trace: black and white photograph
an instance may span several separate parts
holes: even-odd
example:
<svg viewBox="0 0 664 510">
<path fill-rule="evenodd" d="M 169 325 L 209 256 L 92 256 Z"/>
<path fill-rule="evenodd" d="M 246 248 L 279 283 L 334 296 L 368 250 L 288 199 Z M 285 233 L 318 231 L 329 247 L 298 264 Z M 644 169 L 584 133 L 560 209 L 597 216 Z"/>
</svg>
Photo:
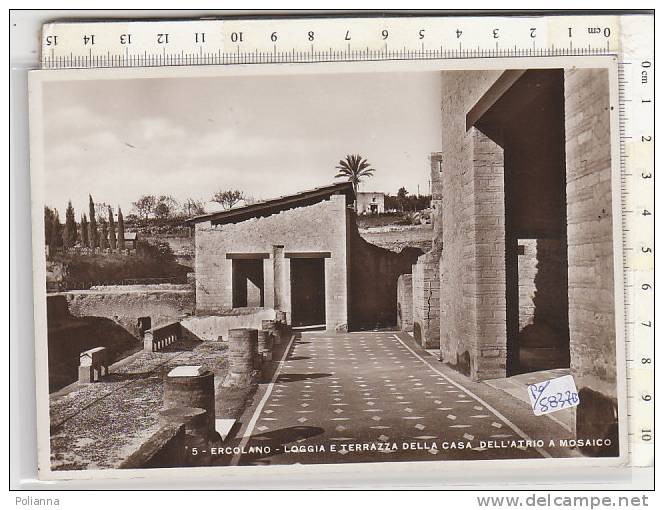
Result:
<svg viewBox="0 0 664 510">
<path fill-rule="evenodd" d="M 156 468 L 230 469 L 234 466 L 278 466 L 447 462 L 458 469 L 465 462 L 532 460 L 538 470 L 552 462 L 619 463 L 625 456 L 623 341 L 617 324 L 618 212 L 615 207 L 617 104 L 614 57 L 493 60 L 308 66 L 307 70 L 267 66 L 263 69 L 144 69 L 35 72 L 30 82 L 34 270 L 40 474 L 46 478 L 88 476 L 106 470 L 121 474 Z"/>
</svg>

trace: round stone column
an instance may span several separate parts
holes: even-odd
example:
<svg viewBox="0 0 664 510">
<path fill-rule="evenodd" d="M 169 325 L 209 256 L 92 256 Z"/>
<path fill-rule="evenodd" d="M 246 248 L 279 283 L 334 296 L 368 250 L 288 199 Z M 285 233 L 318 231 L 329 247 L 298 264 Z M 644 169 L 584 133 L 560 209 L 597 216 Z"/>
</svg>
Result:
<svg viewBox="0 0 664 510">
<path fill-rule="evenodd" d="M 262 355 L 263 361 L 272 361 L 273 343 L 273 336 L 271 332 L 264 330 L 259 330 L 258 333 L 258 352 Z"/>
<path fill-rule="evenodd" d="M 278 323 L 273 320 L 262 320 L 261 327 L 263 331 L 267 332 L 271 335 L 272 339 L 272 345 L 279 345 L 278 332 Z"/>
<path fill-rule="evenodd" d="M 200 408 L 206 411 L 207 432 L 211 436 L 215 431 L 215 400 L 214 373 L 199 366 L 181 366 L 175 368 L 168 373 L 164 379 L 164 388 L 163 409 L 182 408 Z"/>
<path fill-rule="evenodd" d="M 275 330 L 275 343 L 278 345 L 282 344 L 284 341 L 288 341 L 289 329 L 287 322 L 287 315 L 285 311 L 281 311 L 277 310 L 275 313 L 275 321 L 276 325 Z"/>
<path fill-rule="evenodd" d="M 239 376 L 250 376 L 255 368 L 255 362 L 258 352 L 258 330 L 249 328 L 229 329 L 229 352 L 230 370 L 231 374 Z"/>
</svg>

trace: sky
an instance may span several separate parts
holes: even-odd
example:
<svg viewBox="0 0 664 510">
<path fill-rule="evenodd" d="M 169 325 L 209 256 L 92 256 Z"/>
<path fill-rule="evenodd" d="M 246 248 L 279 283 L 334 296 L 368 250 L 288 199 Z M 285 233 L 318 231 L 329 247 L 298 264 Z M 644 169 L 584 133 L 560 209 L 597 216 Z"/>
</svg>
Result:
<svg viewBox="0 0 664 510">
<path fill-rule="evenodd" d="M 236 77 L 153 78 L 147 79 L 52 82 L 44 83 L 44 156 L 48 204 L 63 213 L 68 200 L 72 200 L 78 218 L 87 207 L 89 193 L 98 201 L 121 207 L 126 216 L 132 209 L 131 203 L 144 194 L 171 195 L 181 202 L 190 197 L 208 202 L 216 190 L 239 189 L 255 199 L 267 199 L 335 182 L 335 165 L 348 153 L 360 153 L 375 167 L 375 175 L 360 186 L 360 191 L 380 191 L 394 193 L 403 185 L 410 193 L 429 193 L 429 153 L 441 150 L 440 73 L 415 72 Z"/>
</svg>

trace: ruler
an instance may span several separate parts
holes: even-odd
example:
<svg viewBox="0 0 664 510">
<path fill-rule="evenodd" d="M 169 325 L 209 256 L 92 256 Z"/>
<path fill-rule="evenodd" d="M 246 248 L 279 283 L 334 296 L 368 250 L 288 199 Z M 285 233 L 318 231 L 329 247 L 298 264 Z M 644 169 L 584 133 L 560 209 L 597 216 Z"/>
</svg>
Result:
<svg viewBox="0 0 664 510">
<path fill-rule="evenodd" d="M 629 453 L 632 466 L 652 465 L 654 457 L 654 89 L 654 16 L 636 15 L 480 17 L 302 17 L 141 21 L 56 22 L 43 26 L 41 69 L 73 69 L 290 63 L 526 57 L 617 55 L 619 59 L 620 156 L 621 188 L 617 205 L 622 212 L 622 232 L 624 297 L 624 323 L 629 433 Z"/>
<path fill-rule="evenodd" d="M 41 65 L 43 69 L 191 65 L 206 65 L 413 59 L 587 55 L 618 53 L 621 46 L 620 20 L 618 16 L 558 16 L 554 17 L 505 17 L 459 18 L 424 17 L 243 19 L 182 21 L 76 22 L 46 24 L 43 29 Z"/>
<path fill-rule="evenodd" d="M 629 421 L 629 453 L 632 466 L 654 465 L 654 370 L 655 356 L 654 279 L 654 128 L 654 41 L 652 37 L 654 26 L 649 21 L 649 32 L 634 19 L 625 19 L 622 24 L 625 34 L 619 55 L 619 107 L 620 155 L 623 268 L 624 290 L 628 417 Z"/>
</svg>

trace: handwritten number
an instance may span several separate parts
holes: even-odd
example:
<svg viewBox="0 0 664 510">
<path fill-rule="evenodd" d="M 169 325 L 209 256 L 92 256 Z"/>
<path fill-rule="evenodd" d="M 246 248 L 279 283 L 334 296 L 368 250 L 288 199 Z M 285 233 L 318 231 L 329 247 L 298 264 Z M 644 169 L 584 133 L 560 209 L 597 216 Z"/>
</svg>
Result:
<svg viewBox="0 0 664 510">
<path fill-rule="evenodd" d="M 549 381 L 540 385 L 530 385 L 529 390 L 534 401 L 533 409 L 539 408 L 540 413 L 545 413 L 551 410 L 556 410 L 578 404 L 578 394 L 570 390 L 548 395 L 545 394 L 550 382 Z"/>
</svg>

